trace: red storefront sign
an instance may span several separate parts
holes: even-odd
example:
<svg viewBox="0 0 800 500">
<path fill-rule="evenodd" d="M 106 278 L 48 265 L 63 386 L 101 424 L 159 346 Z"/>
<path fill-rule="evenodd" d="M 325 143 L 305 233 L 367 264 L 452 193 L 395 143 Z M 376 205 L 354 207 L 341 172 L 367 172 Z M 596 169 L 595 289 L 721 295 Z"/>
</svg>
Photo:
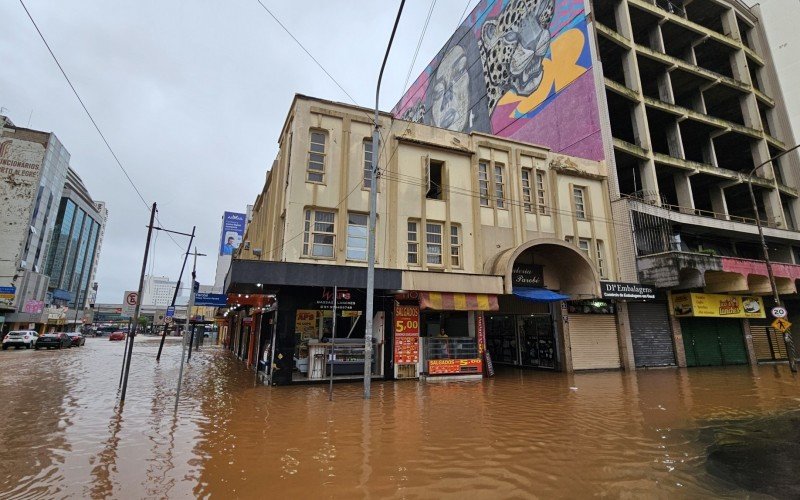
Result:
<svg viewBox="0 0 800 500">
<path fill-rule="evenodd" d="M 481 359 L 442 359 L 438 360 L 428 360 L 428 375 L 434 375 L 457 374 L 480 374 L 482 369 Z"/>
<path fill-rule="evenodd" d="M 419 307 L 415 305 L 406 305 L 396 304 L 394 314 L 394 362 L 397 364 L 416 364 L 419 360 Z"/>
</svg>

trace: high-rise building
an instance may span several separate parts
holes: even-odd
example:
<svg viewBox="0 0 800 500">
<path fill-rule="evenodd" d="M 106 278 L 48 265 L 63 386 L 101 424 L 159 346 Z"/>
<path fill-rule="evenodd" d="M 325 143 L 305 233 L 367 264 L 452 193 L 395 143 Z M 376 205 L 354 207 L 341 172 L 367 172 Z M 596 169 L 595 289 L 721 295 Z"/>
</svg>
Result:
<svg viewBox="0 0 800 500">
<path fill-rule="evenodd" d="M 82 311 L 86 305 L 89 291 L 93 283 L 100 251 L 101 237 L 107 217 L 107 210 L 102 202 L 96 203 L 91 197 L 81 179 L 73 169 L 69 168 L 57 214 L 55 227 L 52 234 L 49 253 L 44 271 L 50 278 L 49 288 L 56 303 L 63 301 L 68 307 Z"/>
<path fill-rule="evenodd" d="M 153 306 L 161 308 L 166 308 L 171 304 L 174 293 L 178 283 L 170 280 L 168 276 L 157 276 L 145 275 L 143 290 L 142 306 Z M 178 296 L 182 297 L 182 290 L 179 289 Z"/>
<path fill-rule="evenodd" d="M 800 321 L 797 281 L 800 277 L 800 164 L 785 102 L 773 62 L 781 45 L 767 44 L 770 18 L 739 0 L 489 0 L 480 2 L 394 108 L 394 116 L 452 130 L 484 132 L 548 147 L 551 151 L 605 162 L 609 167 L 609 187 L 621 279 L 626 282 L 658 285 L 664 298 L 627 305 L 636 365 L 668 365 L 725 364 L 787 357 L 763 310 L 731 317 L 732 303 L 759 309 L 752 297 L 772 295 L 756 223 L 761 222 L 774 266 L 777 286 L 794 322 Z M 722 304 L 719 308 L 698 308 L 690 305 L 703 301 Z M 772 2 L 776 7 L 781 17 L 789 2 Z M 751 201 L 748 179 L 751 172 L 755 202 Z M 682 300 L 694 293 L 683 305 L 672 306 L 676 296 Z M 701 353 L 695 347 L 702 344 L 713 348 Z M 710 328 L 707 318 L 719 311 Z"/>
<path fill-rule="evenodd" d="M 15 126 L 6 116 L 0 116 L 0 203 L 0 286 L 11 292 L 0 298 L 0 313 L 6 310 L 5 323 L 18 323 L 28 327 L 30 323 L 41 323 L 48 290 L 48 278 L 44 271 L 48 241 L 56 220 L 56 214 L 67 174 L 70 155 L 54 134 Z"/>
</svg>

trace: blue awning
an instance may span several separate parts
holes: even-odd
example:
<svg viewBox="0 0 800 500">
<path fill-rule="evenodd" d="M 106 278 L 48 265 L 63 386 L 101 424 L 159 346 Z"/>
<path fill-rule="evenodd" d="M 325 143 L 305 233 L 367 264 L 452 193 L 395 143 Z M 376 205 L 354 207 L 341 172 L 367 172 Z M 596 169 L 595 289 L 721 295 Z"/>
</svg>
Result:
<svg viewBox="0 0 800 500">
<path fill-rule="evenodd" d="M 543 303 L 556 302 L 556 301 L 569 300 L 571 297 L 543 288 L 513 288 L 513 294 L 526 300 Z"/>
</svg>

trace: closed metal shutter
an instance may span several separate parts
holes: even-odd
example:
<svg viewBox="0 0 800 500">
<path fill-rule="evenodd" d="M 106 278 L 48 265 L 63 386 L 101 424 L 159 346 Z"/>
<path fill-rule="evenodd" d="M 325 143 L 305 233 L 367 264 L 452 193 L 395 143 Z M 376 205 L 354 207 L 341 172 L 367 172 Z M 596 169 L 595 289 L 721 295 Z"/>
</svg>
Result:
<svg viewBox="0 0 800 500">
<path fill-rule="evenodd" d="M 569 314 L 569 332 L 573 365 L 573 370 L 598 369 L 617 369 L 621 367 L 618 343 L 618 338 L 615 315 L 607 314 Z"/>
<path fill-rule="evenodd" d="M 742 364 L 747 364 L 747 355 L 740 321 L 731 319 L 705 318 L 684 318 L 680 320 L 687 362 L 687 366 L 716 366 Z"/>
<path fill-rule="evenodd" d="M 781 335 L 773 329 L 766 325 L 752 324 L 755 323 L 751 320 L 750 330 L 757 360 L 762 361 L 767 361 L 788 359 L 784 342 Z"/>
<path fill-rule="evenodd" d="M 664 366 L 675 365 L 675 357 L 672 332 L 666 303 L 628 303 L 628 311 L 634 357 L 636 366 Z"/>
</svg>

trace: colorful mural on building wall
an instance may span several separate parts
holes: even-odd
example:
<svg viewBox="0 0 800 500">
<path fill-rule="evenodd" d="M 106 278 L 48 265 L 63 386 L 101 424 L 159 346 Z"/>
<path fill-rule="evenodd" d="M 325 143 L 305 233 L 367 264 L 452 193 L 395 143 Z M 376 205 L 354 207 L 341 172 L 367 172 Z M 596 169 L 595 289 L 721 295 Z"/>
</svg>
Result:
<svg viewBox="0 0 800 500">
<path fill-rule="evenodd" d="M 548 147 L 557 152 L 595 160 L 604 159 L 587 23 L 583 0 L 483 0 L 475 8 L 394 108 L 392 113 L 398 118 L 463 132 L 476 131 L 490 133 Z"/>
</svg>

